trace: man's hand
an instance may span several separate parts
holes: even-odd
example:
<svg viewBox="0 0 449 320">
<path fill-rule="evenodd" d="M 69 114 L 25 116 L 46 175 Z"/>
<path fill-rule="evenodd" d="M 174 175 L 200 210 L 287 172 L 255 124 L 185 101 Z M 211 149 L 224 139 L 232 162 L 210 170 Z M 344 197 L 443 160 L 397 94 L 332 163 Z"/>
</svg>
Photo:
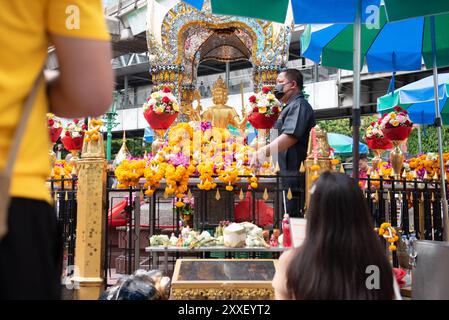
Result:
<svg viewBox="0 0 449 320">
<path fill-rule="evenodd" d="M 267 151 L 269 150 L 269 146 L 265 146 L 254 152 L 251 160 L 250 165 L 252 168 L 259 169 L 262 165 L 264 162 L 268 160 L 269 155 Z"/>
</svg>

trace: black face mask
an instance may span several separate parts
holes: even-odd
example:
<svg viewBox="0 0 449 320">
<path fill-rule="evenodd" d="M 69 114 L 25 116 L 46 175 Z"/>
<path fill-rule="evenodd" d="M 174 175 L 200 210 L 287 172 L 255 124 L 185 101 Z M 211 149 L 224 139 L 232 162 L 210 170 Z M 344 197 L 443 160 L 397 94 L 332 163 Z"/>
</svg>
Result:
<svg viewBox="0 0 449 320">
<path fill-rule="evenodd" d="M 275 97 L 279 100 L 282 99 L 285 94 L 284 89 L 284 85 L 286 84 L 278 84 L 275 86 L 274 93 Z"/>
</svg>

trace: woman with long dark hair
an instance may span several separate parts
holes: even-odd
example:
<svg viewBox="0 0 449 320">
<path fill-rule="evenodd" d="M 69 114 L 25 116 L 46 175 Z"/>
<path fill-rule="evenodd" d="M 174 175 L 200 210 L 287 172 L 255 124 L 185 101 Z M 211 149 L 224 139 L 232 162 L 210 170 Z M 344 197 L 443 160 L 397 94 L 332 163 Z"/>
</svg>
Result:
<svg viewBox="0 0 449 320">
<path fill-rule="evenodd" d="M 299 299 L 303 300 L 318 299 L 352 299 L 389 300 L 400 297 L 398 293 L 398 288 L 393 275 L 393 271 L 374 229 L 362 191 L 353 179 L 344 174 L 327 172 L 322 174 L 313 188 L 307 218 L 306 237 L 301 247 L 286 252 L 281 256 L 273 283 L 277 299 Z"/>
</svg>

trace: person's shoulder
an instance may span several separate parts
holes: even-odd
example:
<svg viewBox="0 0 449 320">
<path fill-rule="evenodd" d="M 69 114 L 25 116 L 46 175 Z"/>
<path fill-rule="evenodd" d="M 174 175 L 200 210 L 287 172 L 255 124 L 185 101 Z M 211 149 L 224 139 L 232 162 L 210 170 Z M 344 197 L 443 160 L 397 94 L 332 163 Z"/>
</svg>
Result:
<svg viewBox="0 0 449 320">
<path fill-rule="evenodd" d="M 293 258 L 295 255 L 297 249 L 290 249 L 288 250 L 283 252 L 279 258 L 279 263 L 285 266 L 287 266 Z"/>
<path fill-rule="evenodd" d="M 305 106 L 310 109 L 313 110 L 313 108 L 307 99 L 302 95 L 301 95 L 299 100 L 298 98 L 299 103 L 301 103 L 301 105 Z"/>
</svg>

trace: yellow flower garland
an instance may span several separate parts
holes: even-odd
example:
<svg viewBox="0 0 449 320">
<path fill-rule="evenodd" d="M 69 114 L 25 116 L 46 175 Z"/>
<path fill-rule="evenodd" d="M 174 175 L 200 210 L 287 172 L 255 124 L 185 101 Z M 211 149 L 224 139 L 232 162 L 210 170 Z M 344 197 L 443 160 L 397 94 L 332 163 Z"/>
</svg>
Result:
<svg viewBox="0 0 449 320">
<path fill-rule="evenodd" d="M 115 174 L 119 182 L 117 188 L 121 189 L 133 187 L 137 187 L 139 183 L 140 178 L 144 176 L 145 166 L 146 168 L 146 162 L 143 160 L 125 160 L 115 169 Z"/>
<path fill-rule="evenodd" d="M 396 251 L 397 249 L 396 245 L 395 244 L 399 239 L 397 232 L 391 225 L 390 223 L 384 223 L 380 226 L 379 231 L 379 235 L 384 237 L 382 238 L 386 239 L 390 244 L 389 249 L 391 251 Z"/>
</svg>

